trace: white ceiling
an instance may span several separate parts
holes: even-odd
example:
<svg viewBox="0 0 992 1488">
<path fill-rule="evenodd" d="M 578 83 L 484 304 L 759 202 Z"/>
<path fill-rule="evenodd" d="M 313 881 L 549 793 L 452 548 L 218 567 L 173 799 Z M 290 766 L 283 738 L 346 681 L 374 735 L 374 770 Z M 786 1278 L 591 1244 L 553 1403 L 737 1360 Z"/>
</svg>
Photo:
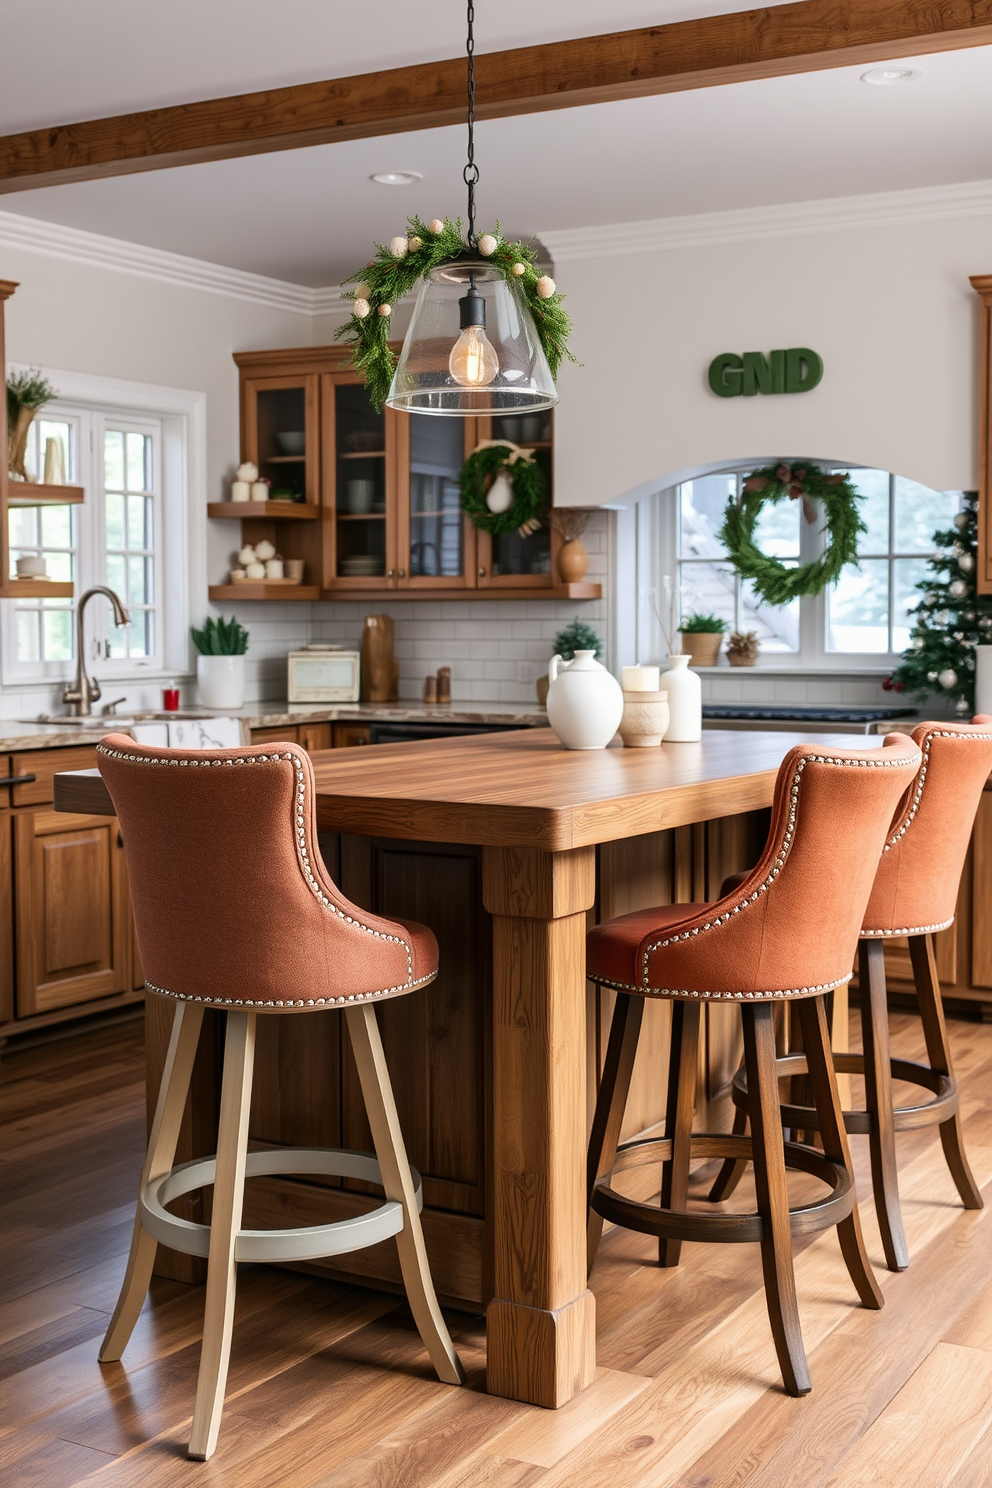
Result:
<svg viewBox="0 0 992 1488">
<path fill-rule="evenodd" d="M 477 127 L 479 225 L 501 218 L 508 231 L 540 232 L 992 178 L 992 47 L 905 60 L 923 75 L 912 83 L 883 88 L 866 86 L 854 67 L 483 123 Z M 336 74 L 341 75 L 461 52 L 464 10 L 459 0 L 415 6 L 395 0 L 279 0 L 169 0 L 168 6 L 137 0 L 36 0 L 5 19 L 0 69 L 0 131 Z M 459 127 L 305 149 L 3 196 L 0 208 L 311 286 L 334 284 L 366 259 L 372 243 L 400 232 L 408 211 L 430 216 L 464 212 L 464 130 Z M 608 11 L 593 0 L 548 0 L 540 7 L 479 2 L 476 28 L 481 51 L 733 9 L 723 0 L 623 0 Z M 368 177 L 384 170 L 419 170 L 424 181 L 407 188 L 383 188 Z M 57 49 L 47 40 L 53 25 L 61 40 Z"/>
</svg>

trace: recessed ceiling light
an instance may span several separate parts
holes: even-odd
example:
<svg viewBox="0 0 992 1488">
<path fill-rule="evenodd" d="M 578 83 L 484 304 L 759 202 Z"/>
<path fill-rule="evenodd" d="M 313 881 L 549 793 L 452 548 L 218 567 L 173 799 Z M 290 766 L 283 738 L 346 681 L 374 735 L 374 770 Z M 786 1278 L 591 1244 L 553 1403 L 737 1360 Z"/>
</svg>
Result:
<svg viewBox="0 0 992 1488">
<path fill-rule="evenodd" d="M 373 174 L 370 178 L 373 182 L 386 186 L 405 186 L 413 184 L 423 178 L 422 173 L 409 171 L 393 171 Z"/>
<path fill-rule="evenodd" d="M 923 76 L 919 69 L 891 66 L 886 66 L 872 69 L 861 75 L 861 81 L 867 84 L 879 86 L 890 86 L 911 81 Z"/>
</svg>

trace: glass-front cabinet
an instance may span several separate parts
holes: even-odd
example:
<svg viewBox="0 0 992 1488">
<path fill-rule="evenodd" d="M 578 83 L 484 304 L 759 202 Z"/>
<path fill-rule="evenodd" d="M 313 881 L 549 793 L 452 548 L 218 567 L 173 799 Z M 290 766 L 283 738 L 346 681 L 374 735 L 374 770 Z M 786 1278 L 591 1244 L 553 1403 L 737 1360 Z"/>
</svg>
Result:
<svg viewBox="0 0 992 1488">
<path fill-rule="evenodd" d="M 242 459 L 253 459 L 270 488 L 265 504 L 237 505 L 229 500 L 210 504 L 210 516 L 240 519 L 242 544 L 269 538 L 282 558 L 304 559 L 304 577 L 299 585 L 224 583 L 211 587 L 214 599 L 374 597 L 388 593 L 450 598 L 484 589 L 491 596 L 598 597 L 598 585 L 561 585 L 554 563 L 559 542 L 544 513 L 536 532 L 493 537 L 477 530 L 461 510 L 459 476 L 466 457 L 485 439 L 506 439 L 529 451 L 545 472 L 548 510 L 552 499 L 553 418 L 550 412 L 493 418 L 450 418 L 373 409 L 347 348 L 335 346 L 236 354 L 241 377 Z"/>
</svg>

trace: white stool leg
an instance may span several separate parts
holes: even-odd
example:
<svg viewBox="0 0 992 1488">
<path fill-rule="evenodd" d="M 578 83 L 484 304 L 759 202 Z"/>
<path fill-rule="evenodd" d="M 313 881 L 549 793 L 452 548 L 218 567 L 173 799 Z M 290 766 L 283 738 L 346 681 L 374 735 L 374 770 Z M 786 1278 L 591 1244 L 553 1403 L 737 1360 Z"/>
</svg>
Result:
<svg viewBox="0 0 992 1488">
<path fill-rule="evenodd" d="M 358 1070 L 364 1100 L 387 1198 L 403 1203 L 405 1226 L 396 1237 L 401 1269 L 408 1300 L 422 1338 L 439 1378 L 446 1383 L 463 1384 L 466 1376 L 443 1319 L 433 1285 L 410 1170 L 374 1010 L 370 1004 L 362 1004 L 344 1011 Z"/>
<path fill-rule="evenodd" d="M 176 1009 L 139 1189 L 142 1193 L 146 1186 L 169 1172 L 173 1164 L 203 1018 L 203 1006 L 179 1001 Z M 119 1360 L 128 1342 L 146 1297 L 157 1251 L 157 1241 L 141 1227 L 139 1210 L 136 1215 L 127 1267 L 119 1298 L 98 1356 L 101 1363 Z"/>
<path fill-rule="evenodd" d="M 188 1456 L 202 1460 L 209 1458 L 215 1449 L 224 1401 L 234 1317 L 236 1274 L 235 1247 L 242 1218 L 247 1141 L 253 1067 L 256 1013 L 232 1012 L 227 1015 L 226 1035 L 216 1167 L 210 1235 L 203 1340 Z"/>
</svg>

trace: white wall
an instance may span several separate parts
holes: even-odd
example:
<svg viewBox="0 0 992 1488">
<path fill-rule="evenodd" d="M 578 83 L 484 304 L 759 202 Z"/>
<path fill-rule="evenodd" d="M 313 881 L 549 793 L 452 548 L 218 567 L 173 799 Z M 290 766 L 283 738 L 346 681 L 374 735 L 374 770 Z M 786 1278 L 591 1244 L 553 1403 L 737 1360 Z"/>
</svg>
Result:
<svg viewBox="0 0 992 1488">
<path fill-rule="evenodd" d="M 677 473 L 708 464 L 791 455 L 834 458 L 896 471 L 937 489 L 971 489 L 977 484 L 977 370 L 978 302 L 967 278 L 992 269 L 992 221 L 988 216 L 847 229 L 606 257 L 567 257 L 555 267 L 575 328 L 571 346 L 584 367 L 563 367 L 557 421 L 556 501 L 584 506 L 612 500 L 641 485 L 668 485 Z M 719 399 L 706 385 L 708 363 L 721 351 L 761 351 L 805 345 L 820 353 L 826 366 L 820 387 L 803 394 Z"/>
</svg>

